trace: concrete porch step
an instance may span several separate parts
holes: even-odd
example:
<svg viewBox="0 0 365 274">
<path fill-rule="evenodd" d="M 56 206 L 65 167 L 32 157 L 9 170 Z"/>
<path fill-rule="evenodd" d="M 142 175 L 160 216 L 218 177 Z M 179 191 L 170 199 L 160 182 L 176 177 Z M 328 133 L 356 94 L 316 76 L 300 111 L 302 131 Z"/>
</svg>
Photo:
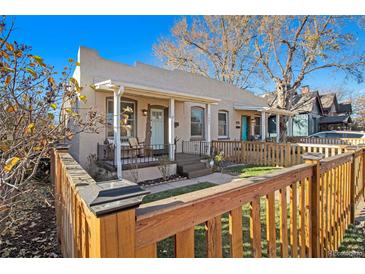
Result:
<svg viewBox="0 0 365 274">
<path fill-rule="evenodd" d="M 206 168 L 206 164 L 199 161 L 193 163 L 189 162 L 186 164 L 181 164 L 183 165 L 178 164 L 177 169 L 179 173 L 184 173 L 201 169 L 205 169 Z"/>
<path fill-rule="evenodd" d="M 208 175 L 212 173 L 212 169 L 210 168 L 203 168 L 205 169 L 201 169 L 187 172 L 184 173 L 184 176 L 188 177 L 189 179 L 198 177 Z"/>
</svg>

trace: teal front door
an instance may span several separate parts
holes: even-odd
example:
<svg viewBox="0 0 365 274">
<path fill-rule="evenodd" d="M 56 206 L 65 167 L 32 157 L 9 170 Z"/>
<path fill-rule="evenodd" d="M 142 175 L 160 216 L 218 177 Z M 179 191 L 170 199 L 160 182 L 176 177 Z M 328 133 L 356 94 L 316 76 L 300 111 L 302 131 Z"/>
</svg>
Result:
<svg viewBox="0 0 365 274">
<path fill-rule="evenodd" d="M 248 123 L 247 116 L 241 116 L 241 140 L 243 141 L 247 141 L 248 139 Z"/>
</svg>

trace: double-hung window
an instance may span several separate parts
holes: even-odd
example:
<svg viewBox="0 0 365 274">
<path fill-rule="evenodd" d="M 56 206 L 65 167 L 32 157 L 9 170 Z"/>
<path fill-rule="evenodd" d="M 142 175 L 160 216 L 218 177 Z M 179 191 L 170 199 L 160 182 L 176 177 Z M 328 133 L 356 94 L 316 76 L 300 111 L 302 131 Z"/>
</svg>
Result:
<svg viewBox="0 0 365 274">
<path fill-rule="evenodd" d="M 136 137 L 136 105 L 135 101 L 125 99 L 121 101 L 121 119 L 122 123 L 121 132 L 122 140 L 131 137 Z M 109 98 L 107 100 L 107 138 L 113 138 L 114 134 L 113 124 L 114 108 L 113 99 Z M 125 112 L 126 109 L 130 110 L 132 111 Z"/>
<path fill-rule="evenodd" d="M 228 138 L 229 134 L 228 135 L 229 116 L 227 111 L 219 111 L 218 114 L 218 137 L 221 138 Z"/>
<path fill-rule="evenodd" d="M 191 110 L 191 137 L 194 138 L 204 138 L 204 109 L 200 107 L 192 107 Z"/>
</svg>

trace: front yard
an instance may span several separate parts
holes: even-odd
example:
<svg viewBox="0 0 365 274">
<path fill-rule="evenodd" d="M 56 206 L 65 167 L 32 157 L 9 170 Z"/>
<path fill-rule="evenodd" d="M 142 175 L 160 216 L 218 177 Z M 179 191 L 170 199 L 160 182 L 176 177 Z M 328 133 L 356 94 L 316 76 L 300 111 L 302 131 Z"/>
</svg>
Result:
<svg viewBox="0 0 365 274">
<path fill-rule="evenodd" d="M 151 202 L 203 189 L 215 186 L 215 184 L 208 182 L 203 182 L 197 184 L 168 190 L 153 194 L 148 195 L 143 199 L 143 203 Z M 264 175 L 279 169 L 275 167 L 240 166 L 239 166 L 229 168 L 225 168 L 223 172 L 231 175 L 238 176 L 241 178 L 246 178 Z M 245 204 L 242 208 L 243 229 L 244 249 L 244 257 L 251 257 L 252 255 L 250 251 L 249 220 L 250 209 L 249 208 L 249 204 Z M 195 253 L 196 257 L 206 257 L 206 253 L 205 224 L 200 224 L 195 227 Z M 230 252 L 229 233 L 228 214 L 223 214 L 221 219 L 222 223 L 222 235 L 223 257 L 230 257 Z M 169 257 L 174 257 L 174 241 L 173 236 L 169 238 L 159 242 L 157 246 L 158 250 L 158 257 L 168 258 Z M 266 221 L 264 213 L 266 209 L 264 198 L 261 201 L 261 218 L 262 226 L 266 227 Z M 279 229 L 279 214 L 276 213 L 277 229 Z M 265 239 L 266 235 L 266 229 L 262 229 L 262 238 Z M 263 249 L 266 249 L 267 241 L 263 240 Z M 263 256 L 267 256 L 266 250 L 263 250 Z M 278 241 L 278 253 L 279 251 L 280 245 Z M 279 210 L 278 205 L 276 210 Z"/>
<path fill-rule="evenodd" d="M 254 166 L 236 165 L 238 166 L 229 167 L 224 169 L 223 172 L 231 175 L 238 176 L 241 178 L 247 178 L 257 176 L 261 176 L 274 171 L 277 170 L 281 169 L 280 167 L 264 166 Z"/>
<path fill-rule="evenodd" d="M 351 225 L 345 234 L 343 242 L 339 249 L 339 252 L 332 253 L 332 257 L 365 257 L 365 229 L 364 224 Z M 203 182 L 197 184 L 160 192 L 155 194 L 147 195 L 142 202 L 146 203 L 195 191 L 215 186 L 215 184 L 208 182 Z M 279 169 L 275 167 L 252 167 L 236 166 L 224 170 L 224 172 L 233 175 L 237 175 L 241 178 L 245 178 L 267 174 Z M 248 203 L 242 206 L 243 243 L 244 257 L 252 257 L 250 235 L 250 208 Z M 206 243 L 206 231 L 205 224 L 200 224 L 195 227 L 195 256 L 199 258 L 207 256 Z M 262 240 L 262 257 L 268 257 L 267 253 L 266 226 L 266 202 L 265 198 L 261 198 L 260 203 L 261 234 Z M 221 215 L 222 229 L 222 239 L 223 257 L 230 257 L 229 226 L 228 213 Z M 174 236 L 158 242 L 157 247 L 158 257 L 165 258 L 169 258 L 174 257 Z M 280 256 L 280 242 L 279 238 L 280 232 L 280 208 L 278 203 L 276 203 L 276 211 L 275 215 L 277 240 L 276 244 L 277 248 L 277 256 Z M 288 211 L 288 225 L 290 222 L 290 215 Z M 292 253 L 289 246 L 289 254 Z"/>
</svg>

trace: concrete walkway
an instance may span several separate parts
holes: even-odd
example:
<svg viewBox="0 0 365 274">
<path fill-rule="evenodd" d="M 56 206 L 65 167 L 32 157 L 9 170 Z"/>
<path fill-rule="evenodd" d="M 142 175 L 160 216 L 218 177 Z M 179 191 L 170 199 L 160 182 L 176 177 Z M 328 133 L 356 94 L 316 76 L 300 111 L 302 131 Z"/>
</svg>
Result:
<svg viewBox="0 0 365 274">
<path fill-rule="evenodd" d="M 219 172 L 217 172 L 204 176 L 191 179 L 182 180 L 180 181 L 153 186 L 146 186 L 143 188 L 151 192 L 151 194 L 159 192 L 176 188 L 181 187 L 197 184 L 203 182 L 208 182 L 213 183 L 218 185 L 230 182 L 236 179 L 238 179 L 237 176 L 233 176 L 228 174 L 223 174 Z"/>
</svg>

